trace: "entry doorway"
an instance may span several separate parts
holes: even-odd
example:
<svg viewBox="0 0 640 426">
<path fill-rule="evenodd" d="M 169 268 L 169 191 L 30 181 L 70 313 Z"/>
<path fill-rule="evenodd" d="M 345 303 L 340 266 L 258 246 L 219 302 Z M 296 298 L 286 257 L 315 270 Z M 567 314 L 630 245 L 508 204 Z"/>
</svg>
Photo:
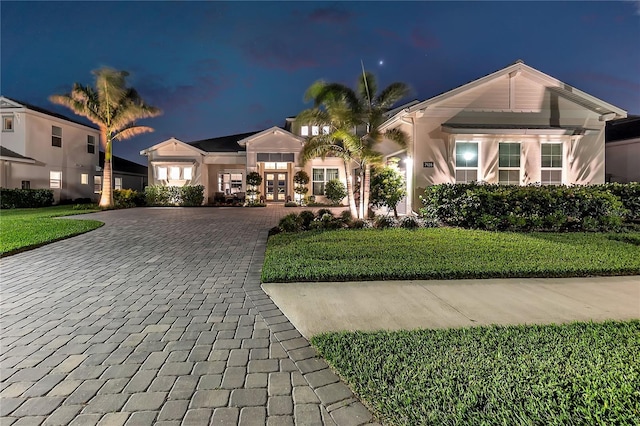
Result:
<svg viewBox="0 0 640 426">
<path fill-rule="evenodd" d="M 288 180 L 287 177 L 288 173 L 284 172 L 267 172 L 264 174 L 265 178 L 265 200 L 268 202 L 285 202 L 287 195 L 287 184 Z"/>
</svg>

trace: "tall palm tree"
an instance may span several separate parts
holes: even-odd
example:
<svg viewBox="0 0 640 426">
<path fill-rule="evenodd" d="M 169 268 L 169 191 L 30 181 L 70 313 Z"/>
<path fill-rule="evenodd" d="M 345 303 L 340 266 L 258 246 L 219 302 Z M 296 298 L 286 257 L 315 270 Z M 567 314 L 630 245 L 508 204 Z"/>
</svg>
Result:
<svg viewBox="0 0 640 426">
<path fill-rule="evenodd" d="M 67 107 L 75 113 L 88 119 L 99 127 L 101 135 L 101 143 L 105 153 L 105 157 L 103 169 L 102 192 L 100 200 L 100 206 L 109 207 L 113 206 L 112 175 L 112 141 L 117 140 L 124 140 L 140 134 L 154 131 L 150 127 L 137 125 L 136 120 L 161 115 L 162 111 L 158 108 L 146 105 L 135 89 L 126 86 L 127 72 L 105 67 L 92 72 L 95 76 L 95 87 L 85 86 L 75 83 L 70 93 L 50 96 L 50 101 Z"/>
<path fill-rule="evenodd" d="M 298 124 L 312 124 L 320 126 L 329 126 L 330 130 L 329 134 L 310 136 L 302 152 L 304 162 L 318 156 L 323 158 L 329 154 L 342 158 L 344 162 L 350 208 L 354 216 L 364 218 L 368 211 L 370 178 L 371 165 L 381 162 L 382 155 L 375 150 L 375 146 L 385 138 L 393 141 L 405 148 L 409 137 L 402 131 L 395 129 L 382 132 L 378 129 L 386 118 L 385 113 L 398 101 L 409 93 L 409 87 L 403 83 L 393 83 L 378 94 L 375 77 L 363 69 L 363 73 L 360 77 L 355 91 L 348 87 L 337 83 L 316 82 L 305 93 L 305 101 L 313 100 L 315 106 L 299 114 L 296 120 Z M 360 169 L 360 199 L 359 208 L 356 212 L 352 183 L 351 163 L 356 164 Z"/>
</svg>

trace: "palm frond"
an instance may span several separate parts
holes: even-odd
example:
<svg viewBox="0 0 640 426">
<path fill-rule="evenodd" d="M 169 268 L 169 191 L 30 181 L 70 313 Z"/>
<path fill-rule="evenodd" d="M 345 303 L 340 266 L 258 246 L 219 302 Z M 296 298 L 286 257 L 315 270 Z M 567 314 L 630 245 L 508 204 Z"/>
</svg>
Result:
<svg viewBox="0 0 640 426">
<path fill-rule="evenodd" d="M 114 112 L 111 119 L 111 126 L 114 131 L 117 131 L 124 128 L 140 119 L 155 117 L 163 113 L 160 109 L 143 104 L 134 103 L 128 100 L 121 103 Z"/>
<path fill-rule="evenodd" d="M 112 139 L 117 140 L 123 140 L 128 139 L 134 136 L 145 133 L 153 132 L 154 130 L 153 128 L 146 126 L 131 126 L 133 127 L 128 127 L 117 132 L 113 134 Z"/>
<path fill-rule="evenodd" d="M 344 149 L 336 144 L 331 135 L 318 135 L 308 139 L 301 151 L 301 156 L 303 165 L 311 159 L 319 157 L 323 159 L 331 153 L 340 153 Z"/>
<path fill-rule="evenodd" d="M 326 84 L 323 80 L 318 80 L 311 85 L 306 91 L 304 95 L 304 102 L 306 103 L 310 101 L 315 101 L 318 96 L 322 91 Z M 314 105 L 318 107 L 318 104 Z"/>
<path fill-rule="evenodd" d="M 296 116 L 295 121 L 296 125 L 327 125 L 331 124 L 331 118 L 328 112 L 316 108 L 312 108 L 303 111 Z"/>
<path fill-rule="evenodd" d="M 405 132 L 399 129 L 395 128 L 396 129 L 389 129 L 384 132 L 384 137 L 395 142 L 397 144 L 402 148 L 406 148 L 409 143 L 409 135 Z"/>
<path fill-rule="evenodd" d="M 375 76 L 369 72 L 365 72 L 358 77 L 357 92 L 361 100 L 366 102 L 367 107 L 373 104 L 377 90 L 377 84 Z"/>
<path fill-rule="evenodd" d="M 409 95 L 410 94 L 410 90 L 409 86 L 404 83 L 399 82 L 395 82 L 388 86 L 379 94 L 375 100 L 376 105 L 380 108 L 389 108 L 401 99 Z"/>
</svg>

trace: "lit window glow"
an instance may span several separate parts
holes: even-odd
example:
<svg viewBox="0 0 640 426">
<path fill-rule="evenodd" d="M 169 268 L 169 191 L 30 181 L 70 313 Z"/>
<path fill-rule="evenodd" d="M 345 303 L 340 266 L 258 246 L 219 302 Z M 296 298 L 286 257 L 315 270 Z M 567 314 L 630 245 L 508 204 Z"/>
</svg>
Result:
<svg viewBox="0 0 640 426">
<path fill-rule="evenodd" d="M 115 177 L 114 180 L 114 189 L 119 190 L 123 189 L 122 188 L 122 178 L 118 177 Z"/>
<path fill-rule="evenodd" d="M 312 135 L 319 135 L 319 126 L 312 126 Z"/>
<path fill-rule="evenodd" d="M 58 171 L 50 171 L 50 188 L 54 189 L 58 189 L 61 188 L 61 184 L 62 172 Z"/>
<path fill-rule="evenodd" d="M 192 178 L 192 167 L 185 167 L 183 172 L 184 174 L 184 179 L 187 180 L 191 180 Z"/>
<path fill-rule="evenodd" d="M 166 180 L 167 178 L 167 168 L 165 167 L 158 167 L 157 170 L 157 179 L 160 180 Z"/>
<path fill-rule="evenodd" d="M 308 136 L 309 134 L 309 126 L 302 126 L 301 129 L 301 135 L 304 136 Z"/>
<path fill-rule="evenodd" d="M 86 185 L 88 184 L 88 174 L 83 173 L 82 175 L 81 173 L 81 184 Z"/>
<path fill-rule="evenodd" d="M 323 126 L 323 133 L 324 135 L 328 135 L 330 132 L 330 127 L 328 126 Z"/>
<path fill-rule="evenodd" d="M 172 180 L 176 180 L 180 179 L 180 168 L 178 167 L 170 167 L 170 179 Z"/>
<path fill-rule="evenodd" d="M 475 157 L 476 156 L 474 152 L 468 151 L 463 154 L 464 159 L 467 161 L 473 160 Z"/>
</svg>

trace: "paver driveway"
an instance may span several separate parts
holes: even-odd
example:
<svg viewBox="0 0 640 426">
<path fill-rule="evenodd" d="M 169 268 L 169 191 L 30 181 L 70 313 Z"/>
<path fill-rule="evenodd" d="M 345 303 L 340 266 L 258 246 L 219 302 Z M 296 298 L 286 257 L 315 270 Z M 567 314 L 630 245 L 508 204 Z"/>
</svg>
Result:
<svg viewBox="0 0 640 426">
<path fill-rule="evenodd" d="M 89 233 L 1 260 L 1 280 L 0 424 L 144 425 L 267 424 L 271 425 L 362 424 L 372 420 L 369 412 L 353 396 L 261 289 L 259 280 L 268 230 L 288 209 L 269 207 L 252 209 L 222 208 L 149 208 L 104 212 L 85 216 L 104 221 L 106 226 Z"/>
</svg>

